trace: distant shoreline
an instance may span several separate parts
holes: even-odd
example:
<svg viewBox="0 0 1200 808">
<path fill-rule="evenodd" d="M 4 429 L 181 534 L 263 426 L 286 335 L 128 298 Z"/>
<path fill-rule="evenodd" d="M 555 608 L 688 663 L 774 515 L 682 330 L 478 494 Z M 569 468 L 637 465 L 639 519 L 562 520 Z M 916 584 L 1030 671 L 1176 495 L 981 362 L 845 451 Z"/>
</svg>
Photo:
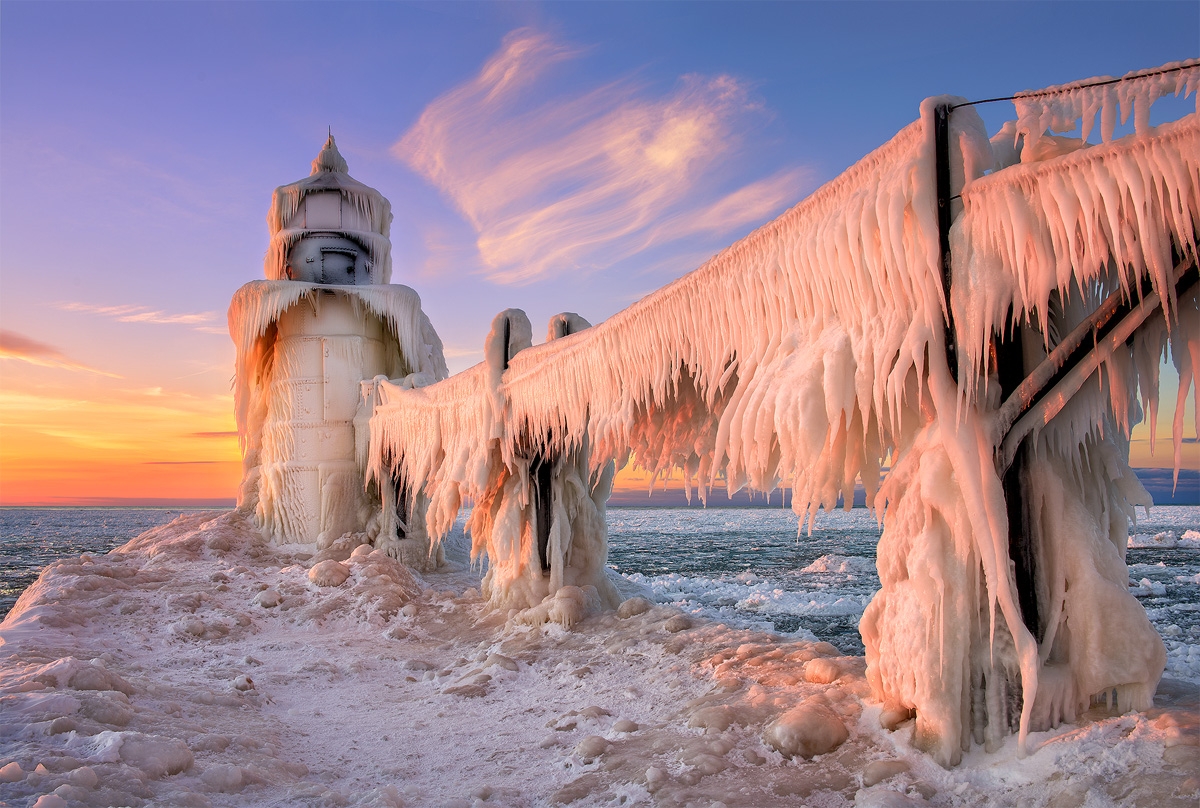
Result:
<svg viewBox="0 0 1200 808">
<path fill-rule="evenodd" d="M 659 484 L 652 493 L 635 489 L 614 491 L 608 501 L 608 507 L 675 508 L 765 508 L 784 509 L 790 507 L 791 489 L 772 492 L 769 499 L 761 494 L 751 495 L 744 491 L 736 493 L 732 498 L 721 488 L 714 489 L 707 494 L 707 504 L 702 504 L 695 491 L 689 504 L 682 488 L 665 489 Z M 146 508 L 177 510 L 227 510 L 236 507 L 235 498 L 160 499 L 150 498 L 81 498 L 68 503 L 7 504 L 0 508 Z M 1173 470 L 1169 468 L 1138 468 L 1133 470 L 1152 496 L 1156 505 L 1200 505 L 1200 469 L 1180 469 L 1178 487 L 1173 487 Z M 865 491 L 858 485 L 852 507 L 865 507 Z"/>
</svg>

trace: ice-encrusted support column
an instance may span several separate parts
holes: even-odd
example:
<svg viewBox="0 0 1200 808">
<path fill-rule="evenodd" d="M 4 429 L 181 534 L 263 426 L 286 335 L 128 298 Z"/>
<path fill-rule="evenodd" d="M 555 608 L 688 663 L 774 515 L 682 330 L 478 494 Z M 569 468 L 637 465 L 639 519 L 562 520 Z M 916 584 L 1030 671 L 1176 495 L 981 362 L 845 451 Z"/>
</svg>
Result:
<svg viewBox="0 0 1200 808">
<path fill-rule="evenodd" d="M 955 105 L 948 101 L 935 106 L 934 118 L 935 161 L 939 250 L 945 319 L 945 339 L 946 359 L 952 378 L 958 381 L 958 363 L 954 319 L 951 304 L 952 260 L 950 242 L 950 230 L 953 218 L 952 209 L 949 130 L 949 119 Z"/>
<path fill-rule="evenodd" d="M 605 503 L 610 492 L 614 470 L 609 462 L 597 475 L 592 472 L 589 446 L 585 438 L 581 443 L 564 445 L 553 429 L 532 428 L 527 422 L 510 423 L 509 381 L 512 356 L 532 343 L 528 318 L 519 310 L 509 309 L 496 316 L 485 349 L 492 384 L 493 447 L 488 464 L 486 485 L 476 498 L 476 506 L 469 523 L 475 553 L 487 553 L 489 568 L 483 584 L 484 593 L 495 606 L 524 609 L 518 619 L 529 622 L 555 621 L 568 625 L 599 606 L 614 607 L 619 599 L 604 570 L 607 553 Z M 548 342 L 590 327 L 586 320 L 569 313 L 555 316 L 550 322 Z"/>
<path fill-rule="evenodd" d="M 916 385 L 913 407 L 925 416 L 914 431 L 898 430 L 892 468 L 875 503 L 885 514 L 877 558 L 881 587 L 859 622 L 867 655 L 867 675 L 875 696 L 884 702 L 887 726 L 915 712 L 914 743 L 944 765 L 956 764 L 973 739 L 994 749 L 1008 733 L 1023 730 L 1037 683 L 1037 648 L 1023 621 L 1009 570 L 1007 515 L 1002 485 L 991 462 L 992 447 L 986 431 L 988 403 L 962 397 L 962 388 L 977 390 L 960 359 L 973 345 L 969 323 L 956 323 L 951 303 L 961 292 L 951 287 L 951 243 L 961 190 L 976 180 L 993 161 L 981 120 L 968 107 L 953 118 L 950 113 L 963 99 L 931 99 L 925 110 L 929 136 L 926 169 L 931 231 L 938 236 L 929 269 L 941 322 L 932 321 L 924 392 Z"/>
<path fill-rule="evenodd" d="M 445 565 L 445 551 L 441 543 L 431 543 L 426 526 L 427 498 L 423 489 L 410 483 L 403 470 L 390 461 L 381 465 L 385 472 L 370 465 L 370 420 L 382 402 L 381 386 L 389 380 L 383 375 L 361 382 L 361 401 L 355 424 L 357 440 L 356 457 L 359 468 L 364 469 L 369 491 L 372 480 L 378 495 L 378 510 L 365 532 L 375 545 L 408 566 L 421 571 L 431 571 Z M 417 373 L 391 383 L 403 389 L 416 389 L 433 381 L 428 375 Z"/>
<path fill-rule="evenodd" d="M 1027 453 L 1022 451 L 1015 454 L 1012 465 L 1004 475 L 1003 486 L 1007 509 L 1009 533 L 1009 554 L 1014 566 L 1015 579 L 1023 620 L 1032 633 L 1040 639 L 1037 594 L 1039 590 L 1031 533 L 1032 525 L 1022 489 Z M 951 192 L 950 144 L 949 124 L 950 117 L 957 105 L 947 102 L 936 106 L 934 120 L 935 156 L 939 243 L 944 298 L 946 302 L 945 325 L 946 360 L 953 379 L 958 382 L 960 373 L 953 311 L 951 306 L 952 262 L 950 231 L 953 220 L 953 199 Z M 992 340 L 1002 400 L 1010 396 L 1020 385 L 1025 375 L 1022 329 L 1015 317 L 1010 321 L 1005 338 Z"/>
</svg>

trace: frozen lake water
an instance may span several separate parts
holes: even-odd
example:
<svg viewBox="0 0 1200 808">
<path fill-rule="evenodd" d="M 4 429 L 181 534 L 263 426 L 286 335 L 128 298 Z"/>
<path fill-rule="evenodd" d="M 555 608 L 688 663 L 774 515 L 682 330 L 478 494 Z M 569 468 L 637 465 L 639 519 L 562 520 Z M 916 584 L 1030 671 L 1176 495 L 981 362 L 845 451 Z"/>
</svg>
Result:
<svg viewBox="0 0 1200 808">
<path fill-rule="evenodd" d="M 609 510 L 610 567 L 653 590 L 655 599 L 733 626 L 764 629 L 829 641 L 848 654 L 864 653 L 856 624 L 879 584 L 874 564 L 880 528 L 865 508 L 819 514 L 811 534 L 797 535 L 798 518 L 790 510 L 763 508 L 734 509 L 614 508 Z M 1200 681 L 1200 542 L 1178 540 L 1200 527 L 1200 506 L 1165 506 L 1154 508 L 1132 528 L 1133 544 L 1153 545 L 1128 549 L 1131 586 L 1168 647 L 1168 676 Z"/>
<path fill-rule="evenodd" d="M 608 512 L 610 537 L 609 566 L 632 581 L 650 589 L 655 600 L 737 627 L 764 629 L 787 635 L 829 641 L 848 654 L 864 653 L 856 624 L 879 584 L 873 563 L 880 530 L 871 514 L 862 508 L 820 514 L 810 535 L 797 535 L 798 517 L 783 508 L 648 508 L 612 507 Z M 1200 549 L 1171 541 L 1200 528 L 1200 506 L 1164 506 L 1155 508 L 1134 527 L 1135 543 L 1155 545 L 1128 549 L 1131 585 L 1168 646 L 1168 676 L 1200 681 Z M 152 527 L 171 521 L 180 511 L 148 508 L 0 508 L 0 618 L 7 612 L 42 567 L 58 558 L 105 552 Z"/>
</svg>

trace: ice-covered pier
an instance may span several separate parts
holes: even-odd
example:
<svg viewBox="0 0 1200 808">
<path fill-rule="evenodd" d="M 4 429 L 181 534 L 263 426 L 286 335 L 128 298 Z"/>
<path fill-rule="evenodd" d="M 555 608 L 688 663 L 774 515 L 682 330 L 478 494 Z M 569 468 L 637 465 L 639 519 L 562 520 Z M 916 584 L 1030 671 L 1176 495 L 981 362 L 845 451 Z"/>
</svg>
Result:
<svg viewBox="0 0 1200 808">
<path fill-rule="evenodd" d="M 552 321 L 548 341 L 533 347 L 529 321 L 517 310 L 496 317 L 483 364 L 432 386 L 412 390 L 379 380 L 371 423 L 371 470 L 376 480 L 399 480 L 425 497 L 428 534 L 442 536 L 466 501 L 475 503 L 470 522 L 475 551 L 488 557 L 487 593 L 496 606 L 528 608 L 530 618 L 553 619 L 614 598 L 604 574 L 604 507 L 615 466 L 630 456 L 653 473 L 679 468 L 701 497 L 711 485 L 767 491 L 790 484 L 795 510 L 808 518 L 850 500 L 858 480 L 885 523 L 878 564 L 882 588 L 861 622 L 872 688 L 896 716 L 916 715 L 919 742 L 947 765 L 974 741 L 994 745 L 1006 734 L 1059 723 L 1099 696 L 1135 710 L 1149 706 L 1164 663 L 1163 646 L 1127 587 L 1124 557 L 1128 514 L 1151 501 L 1128 467 L 1128 429 L 1142 414 L 1157 418 L 1159 359 L 1168 347 L 1181 376 L 1173 433 L 1178 453 L 1185 399 L 1200 362 L 1195 263 L 1200 203 L 1200 122 L 1195 114 L 1154 127 L 1148 113 L 1156 97 L 1196 92 L 1200 67 L 1195 61 L 1130 75 L 1119 81 L 1091 80 L 1016 96 L 1017 119 L 990 137 L 974 108 L 960 98 L 929 98 L 919 119 L 807 199 L 682 278 L 593 328 L 566 314 Z M 1114 139 L 1115 122 L 1132 114 L 1134 133 Z M 1098 116 L 1101 143 L 1087 143 Z M 1052 135 L 1080 126 L 1081 138 Z"/>
</svg>

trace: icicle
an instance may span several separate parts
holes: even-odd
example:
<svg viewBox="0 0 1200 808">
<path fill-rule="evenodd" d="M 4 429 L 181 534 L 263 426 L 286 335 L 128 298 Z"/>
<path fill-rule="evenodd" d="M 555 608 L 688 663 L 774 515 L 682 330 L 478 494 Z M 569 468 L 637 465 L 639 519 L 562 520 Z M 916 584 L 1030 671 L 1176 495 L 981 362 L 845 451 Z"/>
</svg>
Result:
<svg viewBox="0 0 1200 808">
<path fill-rule="evenodd" d="M 1036 149 L 1045 132 L 1069 132 L 1079 124 L 1083 140 L 1087 140 L 1098 113 L 1101 120 L 1101 139 L 1106 143 L 1112 139 L 1119 108 L 1121 123 L 1125 123 L 1132 112 L 1135 118 L 1135 132 L 1142 135 L 1149 129 L 1149 109 L 1156 99 L 1168 95 L 1192 96 L 1200 85 L 1200 58 L 1167 64 L 1157 68 L 1132 72 L 1118 80 L 1107 77 L 1092 78 L 1030 92 L 1017 94 L 1014 101 L 1018 116 L 1015 129 L 1015 136 L 1024 136 L 1025 149 Z M 1200 94 L 1197 94 L 1197 111 L 1200 112 Z"/>
<path fill-rule="evenodd" d="M 1041 163 L 1010 167 L 974 182 L 962 192 L 964 211 L 952 230 L 952 251 L 955 261 L 956 322 L 959 326 L 959 339 L 975 372 L 967 379 L 986 378 L 986 348 L 993 323 L 1002 322 L 1011 305 L 1016 319 L 1032 319 L 1046 326 L 1052 292 L 1069 298 L 1071 291 L 1108 279 L 1110 262 L 1121 269 L 1116 278 L 1125 286 L 1131 282 L 1122 270 L 1132 268 L 1133 278 L 1150 277 L 1156 291 L 1174 296 L 1165 280 L 1171 260 L 1170 240 L 1186 252 L 1194 252 L 1200 215 L 1200 117 L 1193 115 L 1160 127 L 1153 137 L 1130 137 Z M 998 240 L 994 234 L 1015 234 L 1012 239 Z M 1170 303 L 1164 313 L 1172 319 Z M 1097 189 L 1084 195 L 1078 189 Z"/>
</svg>

